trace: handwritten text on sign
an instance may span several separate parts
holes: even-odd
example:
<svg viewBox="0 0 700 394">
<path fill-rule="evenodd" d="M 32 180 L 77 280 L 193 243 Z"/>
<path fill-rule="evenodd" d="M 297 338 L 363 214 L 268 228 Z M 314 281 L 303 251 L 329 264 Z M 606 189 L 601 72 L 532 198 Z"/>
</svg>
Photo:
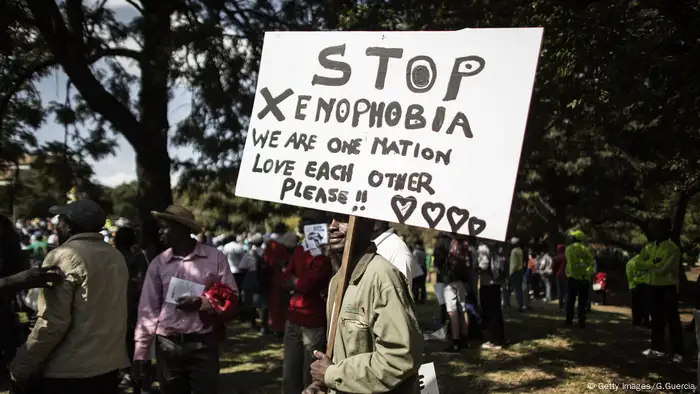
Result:
<svg viewBox="0 0 700 394">
<path fill-rule="evenodd" d="M 542 35 L 542 29 L 478 29 L 453 32 L 299 32 L 266 34 L 255 101 L 236 190 L 238 196 L 283 203 L 504 240 Z"/>
</svg>

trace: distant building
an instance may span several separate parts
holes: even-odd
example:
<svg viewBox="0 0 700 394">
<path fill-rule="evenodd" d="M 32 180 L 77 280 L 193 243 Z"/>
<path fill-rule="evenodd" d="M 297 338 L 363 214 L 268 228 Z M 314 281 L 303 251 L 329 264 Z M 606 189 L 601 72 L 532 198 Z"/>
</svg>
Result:
<svg viewBox="0 0 700 394">
<path fill-rule="evenodd" d="M 15 163 L 7 162 L 0 162 L 0 186 L 6 186 L 14 184 L 15 172 Z M 21 172 L 30 170 L 32 164 L 36 159 L 36 157 L 31 155 L 25 155 L 19 162 L 19 171 Z"/>
</svg>

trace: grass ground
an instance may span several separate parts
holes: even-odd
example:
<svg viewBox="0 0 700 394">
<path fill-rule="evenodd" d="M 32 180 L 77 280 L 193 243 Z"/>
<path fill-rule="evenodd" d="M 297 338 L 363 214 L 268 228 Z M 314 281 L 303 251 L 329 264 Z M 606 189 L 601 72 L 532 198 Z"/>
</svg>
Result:
<svg viewBox="0 0 700 394">
<path fill-rule="evenodd" d="M 631 326 L 629 307 L 621 306 L 595 306 L 589 317 L 589 326 L 584 330 L 563 327 L 563 317 L 556 304 L 535 301 L 533 312 L 520 313 L 515 310 L 506 310 L 506 336 L 510 345 L 499 351 L 485 351 L 476 346 L 458 355 L 449 355 L 441 352 L 445 344 L 433 342 L 427 344 L 424 362 L 435 362 L 441 394 L 529 392 L 559 393 L 652 392 L 680 392 L 680 390 L 627 390 L 601 386 L 607 384 L 635 384 L 639 385 L 696 384 L 694 356 L 683 365 L 673 364 L 666 360 L 647 360 L 639 353 L 648 346 L 649 330 Z M 240 323 L 230 328 L 230 339 L 223 345 L 220 394 L 263 394 L 280 392 L 282 370 L 282 342 L 270 336 L 261 337 Z M 430 288 L 430 298 L 426 304 L 417 306 L 418 317 L 423 327 L 430 327 L 439 310 Z M 696 354 L 693 334 L 684 333 L 689 356 Z M 683 320 L 688 321 L 687 313 Z"/>
<path fill-rule="evenodd" d="M 673 364 L 666 360 L 647 360 L 639 353 L 648 347 L 649 330 L 631 326 L 629 308 L 622 306 L 594 306 L 587 329 L 563 328 L 563 317 L 555 303 L 535 302 L 533 312 L 521 313 L 514 310 L 506 310 L 506 335 L 510 345 L 499 351 L 485 351 L 476 346 L 458 355 L 449 355 L 441 352 L 445 344 L 433 342 L 427 344 L 424 362 L 435 362 L 441 394 L 458 393 L 528 392 L 559 393 L 612 392 L 617 390 L 601 386 L 609 383 L 622 384 L 693 384 L 697 382 L 693 359 L 682 365 Z M 280 393 L 282 348 L 280 341 L 261 337 L 242 326 L 235 326 L 223 356 L 221 393 Z M 439 310 L 433 296 L 426 304 L 418 306 L 418 318 L 425 327 L 430 326 L 434 316 Z M 689 355 L 695 354 L 694 337 L 684 332 Z M 679 390 L 639 390 L 643 392 L 679 392 Z"/>
</svg>

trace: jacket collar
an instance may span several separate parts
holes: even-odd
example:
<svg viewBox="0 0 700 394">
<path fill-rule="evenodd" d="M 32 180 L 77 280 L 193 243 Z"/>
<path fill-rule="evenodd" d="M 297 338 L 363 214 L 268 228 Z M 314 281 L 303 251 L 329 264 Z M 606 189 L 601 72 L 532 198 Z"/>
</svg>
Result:
<svg viewBox="0 0 700 394">
<path fill-rule="evenodd" d="M 81 240 L 97 240 L 104 241 L 104 238 L 101 234 L 97 233 L 81 233 L 71 236 L 66 242 L 65 240 L 64 244 L 67 243 L 74 241 Z"/>
<path fill-rule="evenodd" d="M 377 254 L 377 247 L 375 243 L 371 243 L 358 262 L 352 272 L 350 282 L 355 285 L 359 282 L 366 270 L 369 264 L 374 258 Z"/>
<path fill-rule="evenodd" d="M 186 259 L 190 259 L 194 257 L 207 257 L 208 255 L 206 251 L 198 241 L 195 245 L 194 251 L 187 256 L 175 256 L 173 252 L 172 247 L 163 252 L 163 261 L 167 263 L 171 261 L 175 258 Z"/>
</svg>

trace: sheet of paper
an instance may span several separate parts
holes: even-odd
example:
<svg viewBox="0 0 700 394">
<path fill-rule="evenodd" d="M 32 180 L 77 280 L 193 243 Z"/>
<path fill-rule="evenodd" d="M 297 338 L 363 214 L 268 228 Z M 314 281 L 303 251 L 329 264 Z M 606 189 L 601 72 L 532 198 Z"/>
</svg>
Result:
<svg viewBox="0 0 700 394">
<path fill-rule="evenodd" d="M 435 368 L 434 363 L 428 363 L 421 366 L 418 371 L 421 389 L 420 394 L 439 394 Z"/>
<path fill-rule="evenodd" d="M 170 281 L 167 292 L 165 302 L 173 304 L 177 304 L 177 299 L 184 296 L 199 296 L 205 291 L 205 286 L 201 284 L 190 281 L 177 278 L 173 277 Z"/>
<path fill-rule="evenodd" d="M 309 251 L 311 255 L 315 257 L 318 256 L 322 255 L 322 250 L 318 248 L 314 248 L 316 249 L 310 249 Z"/>
<path fill-rule="evenodd" d="M 327 224 L 323 223 L 318 224 L 312 224 L 304 226 L 304 230 L 305 238 L 314 242 L 318 245 L 324 245 L 328 243 L 328 233 Z"/>
<path fill-rule="evenodd" d="M 308 251 L 313 257 L 318 256 L 322 254 L 322 250 L 319 245 L 315 242 L 309 239 L 305 239 L 302 243 L 302 248 L 303 246 L 304 251 Z"/>
<path fill-rule="evenodd" d="M 313 249 L 319 249 L 320 247 L 320 245 L 314 241 L 310 239 L 305 239 L 302 244 L 303 247 L 305 251 L 307 251 Z"/>
</svg>

